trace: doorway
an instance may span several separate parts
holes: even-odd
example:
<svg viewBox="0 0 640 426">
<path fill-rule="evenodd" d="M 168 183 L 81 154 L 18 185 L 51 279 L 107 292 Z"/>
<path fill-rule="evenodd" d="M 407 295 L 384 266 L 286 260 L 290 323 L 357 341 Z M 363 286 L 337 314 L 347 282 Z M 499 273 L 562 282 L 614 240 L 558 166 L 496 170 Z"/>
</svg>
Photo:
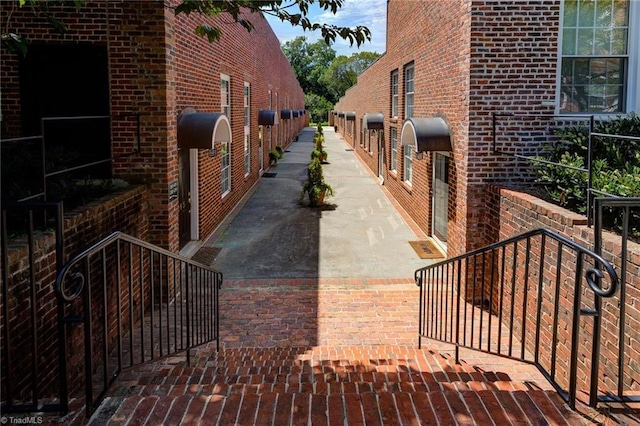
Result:
<svg viewBox="0 0 640 426">
<path fill-rule="evenodd" d="M 378 130 L 376 131 L 378 143 L 378 176 L 381 180 L 385 177 L 383 176 L 384 166 L 384 135 L 383 130 Z"/>
<path fill-rule="evenodd" d="M 433 226 L 432 233 L 434 238 L 446 249 L 447 239 L 448 211 L 449 185 L 449 154 L 441 152 L 434 152 L 433 193 L 433 209 L 432 220 Z"/>
<path fill-rule="evenodd" d="M 187 243 L 191 241 L 191 187 L 190 150 L 188 149 L 178 149 L 179 167 L 179 242 L 180 248 L 183 248 Z"/>
</svg>

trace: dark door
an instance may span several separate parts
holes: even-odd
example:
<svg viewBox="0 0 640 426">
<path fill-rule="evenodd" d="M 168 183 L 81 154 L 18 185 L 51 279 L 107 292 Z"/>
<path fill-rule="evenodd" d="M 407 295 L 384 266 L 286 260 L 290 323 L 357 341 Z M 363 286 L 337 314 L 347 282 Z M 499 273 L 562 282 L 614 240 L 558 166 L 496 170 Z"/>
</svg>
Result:
<svg viewBox="0 0 640 426">
<path fill-rule="evenodd" d="M 190 179 L 190 160 L 189 149 L 180 149 L 179 152 L 179 229 L 180 249 L 191 240 L 191 202 Z"/>
</svg>

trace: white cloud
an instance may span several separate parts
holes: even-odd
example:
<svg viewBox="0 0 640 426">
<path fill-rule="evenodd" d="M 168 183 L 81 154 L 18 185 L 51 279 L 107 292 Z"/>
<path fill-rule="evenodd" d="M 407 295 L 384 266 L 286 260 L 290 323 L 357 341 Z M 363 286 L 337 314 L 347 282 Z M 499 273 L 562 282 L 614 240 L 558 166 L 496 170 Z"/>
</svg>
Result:
<svg viewBox="0 0 640 426">
<path fill-rule="evenodd" d="M 374 51 L 382 54 L 386 48 L 386 16 L 387 0 L 345 0 L 342 6 L 335 15 L 328 11 L 323 11 L 314 5 L 309 9 L 309 18 L 314 22 L 353 27 L 360 25 L 365 26 L 371 31 L 371 42 L 366 42 L 358 48 L 355 44 L 351 47 L 348 41 L 338 37 L 332 46 L 338 55 L 344 55 L 348 56 L 359 51 Z M 282 43 L 289 41 L 298 36 L 305 36 L 311 44 L 315 42 L 322 37 L 319 32 L 304 32 L 301 28 L 292 26 L 287 22 L 282 22 L 276 18 L 267 16 L 267 18 L 276 35 Z"/>
</svg>

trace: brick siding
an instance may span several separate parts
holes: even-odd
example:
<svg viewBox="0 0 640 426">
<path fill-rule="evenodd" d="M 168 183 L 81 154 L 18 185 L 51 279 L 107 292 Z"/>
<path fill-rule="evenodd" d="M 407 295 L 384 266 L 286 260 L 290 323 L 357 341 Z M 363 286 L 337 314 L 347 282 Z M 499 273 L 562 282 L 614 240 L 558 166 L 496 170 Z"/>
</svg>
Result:
<svg viewBox="0 0 640 426">
<path fill-rule="evenodd" d="M 388 3 L 387 50 L 381 58 L 359 76 L 357 85 L 348 90 L 334 109 L 342 111 L 356 110 L 358 121 L 365 112 L 383 112 L 385 119 L 385 162 L 388 170 L 390 161 L 389 128 L 396 127 L 400 136 L 404 119 L 403 80 L 403 67 L 413 61 L 415 65 L 415 83 L 414 117 L 444 116 L 451 125 L 454 142 L 449 175 L 448 238 L 448 255 L 453 256 L 480 247 L 487 213 L 483 187 L 485 182 L 521 180 L 526 171 L 514 170 L 513 159 L 492 153 L 492 112 L 538 114 L 553 114 L 553 107 L 542 103 L 554 100 L 557 64 L 557 36 L 559 21 L 559 1 L 530 2 L 460 1 L 424 1 L 392 0 Z M 421 161 L 414 158 L 412 186 L 402 182 L 402 149 L 399 149 L 397 174 L 385 170 L 385 186 L 424 231 L 430 234 L 432 226 L 432 156 L 428 152 Z M 339 129 L 373 171 L 377 171 L 377 148 L 370 154 L 345 132 L 343 120 L 336 120 Z M 390 74 L 398 69 L 399 83 L 399 120 L 390 119 L 391 110 Z M 519 139 L 508 143 L 518 148 Z M 359 126 L 354 135 L 360 135 Z"/>
<path fill-rule="evenodd" d="M 267 21 L 258 15 L 244 16 L 253 22 L 255 30 L 249 33 L 239 25 L 228 25 L 227 17 L 207 18 L 196 14 L 175 16 L 172 7 L 179 3 L 175 0 L 170 4 L 166 2 L 92 1 L 85 4 L 80 11 L 64 6 L 51 6 L 51 13 L 70 28 L 66 35 L 58 35 L 43 18 L 32 15 L 27 8 L 14 8 L 12 3 L 1 3 L 0 17 L 10 30 L 25 35 L 34 43 L 68 44 L 89 43 L 108 47 L 110 111 L 114 117 L 112 125 L 112 147 L 114 175 L 134 183 L 145 183 L 149 188 L 149 241 L 176 252 L 179 247 L 178 200 L 169 200 L 168 185 L 178 180 L 177 118 L 181 110 L 189 106 L 203 112 L 220 111 L 220 71 L 231 76 L 232 176 L 231 193 L 223 199 L 220 193 L 220 157 L 210 159 L 204 150 L 199 155 L 200 240 L 206 238 L 258 179 L 258 110 L 267 108 L 267 90 L 272 90 L 274 110 L 276 93 L 279 98 L 278 109 L 304 109 L 304 95 Z M 2 48 L 2 134 L 4 138 L 20 136 L 20 82 L 18 57 Z M 245 81 L 251 84 L 251 173 L 245 177 L 243 163 L 243 85 Z M 273 142 L 286 146 L 308 121 L 308 114 L 265 131 L 273 135 Z M 193 29 L 198 22 L 221 27 L 225 35 L 219 43 L 210 43 L 194 34 Z M 140 141 L 138 141 L 136 119 L 124 115 L 140 113 Z M 268 167 L 268 146 L 266 142 L 263 168 Z"/>
</svg>

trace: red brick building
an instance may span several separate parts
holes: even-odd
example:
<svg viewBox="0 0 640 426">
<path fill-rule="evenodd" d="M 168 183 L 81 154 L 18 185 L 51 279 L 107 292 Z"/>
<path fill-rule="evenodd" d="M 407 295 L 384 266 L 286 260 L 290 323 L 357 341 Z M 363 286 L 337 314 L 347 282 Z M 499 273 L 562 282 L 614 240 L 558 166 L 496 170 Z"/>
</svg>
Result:
<svg viewBox="0 0 640 426">
<path fill-rule="evenodd" d="M 639 107 L 640 6 L 639 2 L 515 1 L 431 1 L 389 0 L 387 14 L 387 51 L 359 77 L 357 84 L 348 91 L 331 113 L 340 131 L 366 164 L 384 180 L 384 185 L 422 229 L 446 246 L 450 257 L 477 248 L 488 241 L 491 208 L 485 184 L 519 182 L 527 179 L 527 163 L 515 160 L 513 156 L 497 154 L 493 148 L 493 113 L 535 116 L 556 116 L 566 114 L 608 114 L 634 111 Z M 514 132 L 514 137 L 500 147 L 500 151 L 519 154 L 533 135 Z"/>
<path fill-rule="evenodd" d="M 267 21 L 260 15 L 246 16 L 256 27 L 249 33 L 238 24 L 229 24 L 224 17 L 213 19 L 194 14 L 176 16 L 173 9 L 179 1 L 168 2 L 91 1 L 77 11 L 72 7 L 56 5 L 50 7 L 49 13 L 68 27 L 66 35 L 58 34 L 44 16 L 33 14 L 29 7 L 18 8 L 16 1 L 2 2 L 0 9 L 3 30 L 25 36 L 31 43 L 25 60 L 3 48 L 1 73 L 2 109 L 2 139 L 40 134 L 42 117 L 79 116 L 110 116 L 99 125 L 90 119 L 84 124 L 81 145 L 97 144 L 102 139 L 101 147 L 112 160 L 112 176 L 129 182 L 146 184 L 149 191 L 149 240 L 175 252 L 191 241 L 204 240 L 257 181 L 269 164 L 268 151 L 278 144 L 287 146 L 308 120 L 304 112 L 304 94 Z M 212 43 L 195 35 L 194 30 L 199 23 L 221 28 L 223 35 L 219 42 Z M 260 114 L 261 109 L 273 112 Z M 139 114 L 139 125 L 134 117 Z"/>
</svg>

